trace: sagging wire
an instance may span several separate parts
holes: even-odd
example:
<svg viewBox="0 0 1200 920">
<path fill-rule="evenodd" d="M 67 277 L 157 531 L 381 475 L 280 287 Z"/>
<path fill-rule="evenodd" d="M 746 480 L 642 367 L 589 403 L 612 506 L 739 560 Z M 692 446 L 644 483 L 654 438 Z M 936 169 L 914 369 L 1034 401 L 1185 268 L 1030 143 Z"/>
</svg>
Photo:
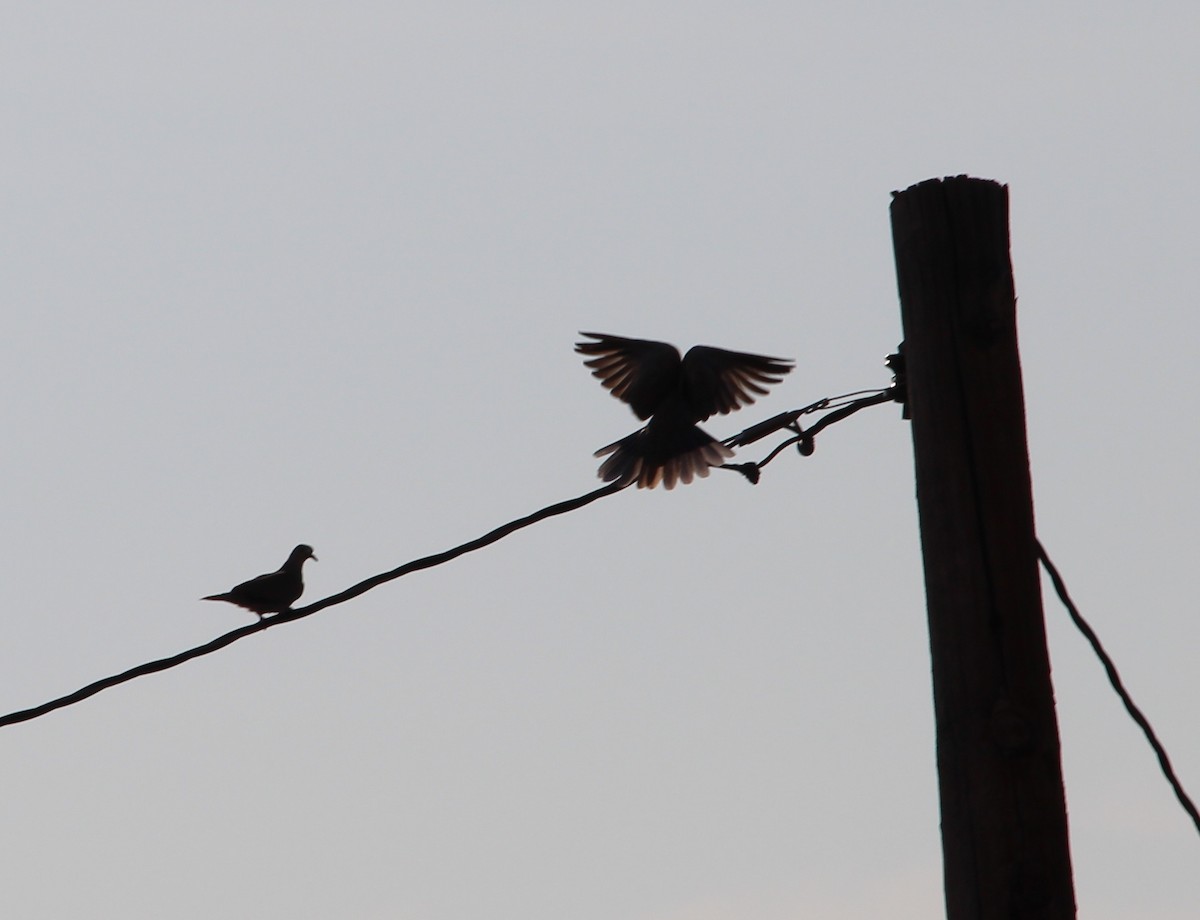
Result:
<svg viewBox="0 0 1200 920">
<path fill-rule="evenodd" d="M 1184 789 L 1174 770 L 1167 753 L 1148 720 L 1134 702 L 1125 688 L 1115 665 L 1092 628 L 1087 622 L 1069 596 L 1064 580 L 1039 540 L 1037 545 L 1039 558 L 1057 593 L 1075 625 L 1084 636 L 1101 662 L 1111 684 L 1131 717 L 1144 733 L 1159 762 L 1160 767 L 1180 804 L 1191 819 L 1198 833 L 1200 833 L 1200 813 Z"/>
<path fill-rule="evenodd" d="M 308 616 L 361 595 L 374 588 L 413 572 L 439 565 L 495 542 L 519 530 L 550 517 L 573 511 L 623 490 L 631 484 L 610 483 L 589 493 L 549 506 L 500 526 L 482 536 L 440 553 L 413 560 L 394 569 L 371 577 L 343 591 L 302 607 L 265 617 L 254 623 L 235 629 L 203 644 L 171 656 L 151 661 L 87 685 L 73 692 L 34 707 L 0 715 L 0 728 L 34 719 L 86 699 L 102 691 L 142 676 L 160 672 L 224 648 L 243 638 Z M 790 411 L 758 424 L 725 441 L 732 445 L 746 445 L 787 427 L 796 434 L 758 464 L 731 465 L 756 483 L 759 469 L 790 444 L 801 441 L 801 453 L 811 453 L 812 436 L 823 428 L 867 406 L 890 400 L 902 402 L 895 383 L 889 389 L 876 391 L 860 391 L 820 400 L 802 409 Z M 801 429 L 796 421 L 801 417 L 827 408 L 835 409 L 807 429 Z M 853 399 L 862 392 L 875 393 L 863 399 Z"/>
<path fill-rule="evenodd" d="M 529 515 L 507 523 L 480 537 L 443 552 L 411 561 L 393 570 L 373 576 L 341 592 L 305 606 L 263 618 L 252 624 L 235 629 L 199 646 L 171 656 L 146 663 L 87 685 L 71 693 L 38 706 L 0 716 L 0 727 L 31 720 L 86 699 L 102 691 L 139 677 L 169 669 L 185 662 L 217 651 L 241 639 L 270 628 L 298 620 L 361 595 L 375 587 L 413 572 L 438 565 L 493 543 L 518 530 L 548 518 L 574 510 L 620 491 L 626 487 L 613 483 L 573 499 L 551 505 Z"/>
<path fill-rule="evenodd" d="M 895 402 L 904 406 L 903 417 L 908 419 L 907 392 L 902 343 L 884 364 L 894 371 L 893 382 L 889 387 L 861 390 L 819 400 L 803 408 L 785 412 L 759 423 L 723 441 L 729 448 L 746 446 L 779 431 L 787 430 L 794 435 L 778 445 L 761 461 L 725 464 L 721 468 L 739 472 L 753 485 L 759 482 L 763 468 L 788 447 L 796 444 L 799 455 L 807 457 L 815 452 L 815 435 L 825 428 L 865 408 L 888 402 Z M 802 417 L 826 410 L 831 410 L 807 428 L 802 427 L 799 421 Z"/>
</svg>

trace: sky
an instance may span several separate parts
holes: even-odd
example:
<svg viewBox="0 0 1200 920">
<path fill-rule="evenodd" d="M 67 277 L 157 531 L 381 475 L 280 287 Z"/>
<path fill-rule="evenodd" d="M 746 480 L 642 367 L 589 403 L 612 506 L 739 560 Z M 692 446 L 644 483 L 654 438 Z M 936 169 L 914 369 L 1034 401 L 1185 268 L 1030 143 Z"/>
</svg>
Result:
<svg viewBox="0 0 1200 920">
<path fill-rule="evenodd" d="M 1200 244 L 1200 10 L 1194 4 L 374 3 L 116 3 L 6 3 L 0 13 L 0 247 L 6 322 L 0 348 L 4 441 L 0 711 L 22 709 L 254 621 L 244 610 L 197 600 L 279 565 L 297 542 L 313 544 L 305 601 L 597 487 L 595 451 L 639 426 L 571 350 L 581 329 L 795 358 L 797 369 L 758 404 L 705 426 L 719 437 L 819 398 L 890 383 L 883 361 L 901 339 L 888 210 L 891 192 L 932 177 L 966 174 L 1007 183 L 1038 533 L 1196 797 L 1200 792 L 1198 567 L 1200 446 L 1187 393 L 1199 384 L 1194 259 Z M 886 404 L 823 432 L 811 457 L 783 454 L 755 487 L 726 471 L 670 492 L 629 490 L 323 612 L 0 733 L 0 905 L 6 916 L 652 920 L 923 918 L 942 915 L 941 865 L 927 632 L 908 424 Z M 1193 920 L 1200 900 L 1200 842 L 1081 637 L 1046 596 L 1079 914 L 1092 920 Z"/>
</svg>

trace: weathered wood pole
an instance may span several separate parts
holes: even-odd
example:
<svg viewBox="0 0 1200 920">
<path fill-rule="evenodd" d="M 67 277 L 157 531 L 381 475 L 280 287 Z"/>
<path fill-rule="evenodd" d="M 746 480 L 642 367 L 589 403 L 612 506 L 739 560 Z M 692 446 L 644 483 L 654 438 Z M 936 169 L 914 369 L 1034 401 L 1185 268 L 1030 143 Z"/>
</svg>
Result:
<svg viewBox="0 0 1200 920">
<path fill-rule="evenodd" d="M 1009 244 L 1007 186 L 962 176 L 923 182 L 893 196 L 891 215 L 901 309 L 930 633 L 947 920 L 1072 920 L 1075 910 L 1059 740 L 1042 611 Z"/>
</svg>

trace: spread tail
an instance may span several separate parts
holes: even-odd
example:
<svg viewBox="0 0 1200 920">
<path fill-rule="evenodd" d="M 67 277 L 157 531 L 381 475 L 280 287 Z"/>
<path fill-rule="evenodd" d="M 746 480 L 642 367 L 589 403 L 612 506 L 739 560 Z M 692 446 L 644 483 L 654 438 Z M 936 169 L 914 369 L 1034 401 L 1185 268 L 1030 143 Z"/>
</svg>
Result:
<svg viewBox="0 0 1200 920">
<path fill-rule="evenodd" d="M 649 426 L 595 452 L 596 457 L 609 455 L 597 473 L 602 480 L 626 485 L 636 482 L 639 488 L 654 488 L 661 483 L 669 491 L 679 482 L 690 484 L 695 477 L 706 478 L 711 467 L 719 466 L 734 455 L 733 451 L 695 425 L 682 432 L 674 432 L 668 440 L 658 436 Z"/>
</svg>

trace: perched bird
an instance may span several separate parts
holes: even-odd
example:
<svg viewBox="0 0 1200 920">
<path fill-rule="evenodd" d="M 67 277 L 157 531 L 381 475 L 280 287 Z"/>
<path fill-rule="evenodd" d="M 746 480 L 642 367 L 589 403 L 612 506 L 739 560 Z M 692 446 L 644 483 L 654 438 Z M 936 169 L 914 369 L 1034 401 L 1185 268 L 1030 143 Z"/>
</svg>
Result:
<svg viewBox="0 0 1200 920">
<path fill-rule="evenodd" d="M 682 359 L 676 347 L 666 343 L 583 332 L 583 336 L 596 340 L 576 343 L 575 351 L 592 357 L 584 363 L 612 394 L 630 405 L 635 415 L 649 423 L 638 431 L 595 452 L 596 457 L 612 454 L 599 469 L 599 478 L 624 484 L 636 482 L 639 488 L 653 488 L 661 482 L 669 491 L 677 482 L 690 483 L 695 476 L 706 477 L 710 467 L 719 466 L 734 453 L 695 424 L 715 414 L 726 414 L 751 403 L 792 369 L 793 361 L 702 346 L 692 347 Z"/>
<path fill-rule="evenodd" d="M 303 594 L 302 565 L 309 558 L 316 560 L 312 547 L 302 544 L 295 547 L 279 570 L 268 574 L 260 575 L 238 585 L 226 593 L 208 596 L 201 599 L 229 602 L 250 610 L 262 618 L 264 614 L 285 612 Z"/>
</svg>

